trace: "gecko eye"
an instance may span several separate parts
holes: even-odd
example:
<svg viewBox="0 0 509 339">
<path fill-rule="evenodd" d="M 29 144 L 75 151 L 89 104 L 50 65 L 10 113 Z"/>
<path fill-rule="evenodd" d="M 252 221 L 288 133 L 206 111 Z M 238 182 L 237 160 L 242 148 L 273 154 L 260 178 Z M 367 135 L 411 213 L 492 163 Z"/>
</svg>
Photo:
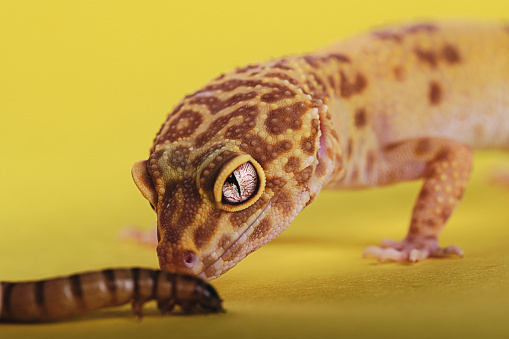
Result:
<svg viewBox="0 0 509 339">
<path fill-rule="evenodd" d="M 252 205 L 263 193 L 265 186 L 265 176 L 262 168 L 250 155 L 240 155 L 227 162 L 220 170 L 215 182 L 214 189 L 214 196 L 219 208 L 230 212 L 239 211 Z"/>
<path fill-rule="evenodd" d="M 258 177 L 254 167 L 250 162 L 246 162 L 234 170 L 227 178 L 222 188 L 222 197 L 223 203 L 237 204 L 243 202 L 252 197 L 256 190 L 258 183 Z"/>
</svg>

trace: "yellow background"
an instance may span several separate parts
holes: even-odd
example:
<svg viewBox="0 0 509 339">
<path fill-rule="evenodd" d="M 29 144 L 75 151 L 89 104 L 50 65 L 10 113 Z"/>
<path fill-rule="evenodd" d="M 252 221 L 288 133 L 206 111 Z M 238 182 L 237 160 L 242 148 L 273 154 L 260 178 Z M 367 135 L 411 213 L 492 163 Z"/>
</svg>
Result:
<svg viewBox="0 0 509 339">
<path fill-rule="evenodd" d="M 36 279 L 85 270 L 134 265 L 157 267 L 155 250 L 116 240 L 117 232 L 128 223 L 151 229 L 155 216 L 132 182 L 129 169 L 135 161 L 147 158 L 152 139 L 171 108 L 183 97 L 224 71 L 245 64 L 292 53 L 301 53 L 379 25 L 417 18 L 455 17 L 509 19 L 509 1 L 322 1 L 104 1 L 16 1 L 0 0 L 0 280 Z M 126 307 L 62 323 L 39 325 L 0 325 L 0 337 L 117 337 L 166 336 L 174 338 L 193 337 L 396 337 L 509 337 L 509 254 L 509 190 L 489 184 L 491 170 L 509 165 L 508 154 L 491 153 L 480 155 L 468 194 L 443 234 L 442 243 L 459 245 L 466 251 L 465 259 L 431 260 L 416 265 L 376 264 L 360 258 L 362 249 L 386 237 L 401 238 L 405 233 L 418 183 L 361 192 L 324 192 L 282 236 L 252 255 L 214 283 L 225 301 L 226 315 L 158 317 L 151 303 L 142 322 L 134 320 Z"/>
</svg>

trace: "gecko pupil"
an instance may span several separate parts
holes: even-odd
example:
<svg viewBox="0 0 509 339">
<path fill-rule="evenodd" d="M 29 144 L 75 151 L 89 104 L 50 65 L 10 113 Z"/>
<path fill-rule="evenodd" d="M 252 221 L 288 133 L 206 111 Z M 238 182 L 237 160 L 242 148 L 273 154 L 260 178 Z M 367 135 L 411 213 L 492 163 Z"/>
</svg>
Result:
<svg viewBox="0 0 509 339">
<path fill-rule="evenodd" d="M 234 185 L 235 185 L 236 188 L 239 195 L 241 194 L 241 190 L 240 185 L 238 182 L 237 178 L 235 177 L 234 173 L 233 173 L 229 175 L 226 180 L 225 183 L 230 183 Z"/>
<path fill-rule="evenodd" d="M 256 193 L 258 185 L 258 177 L 255 169 L 250 162 L 246 162 L 238 167 L 228 176 L 224 182 L 222 190 L 223 198 L 223 202 L 230 204 L 238 204 L 248 200 Z"/>
</svg>

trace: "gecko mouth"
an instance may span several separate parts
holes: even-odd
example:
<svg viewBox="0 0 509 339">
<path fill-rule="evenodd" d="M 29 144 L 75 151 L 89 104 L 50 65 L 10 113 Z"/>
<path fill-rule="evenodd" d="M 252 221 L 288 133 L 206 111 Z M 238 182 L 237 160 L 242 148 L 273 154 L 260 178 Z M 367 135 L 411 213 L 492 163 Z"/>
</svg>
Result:
<svg viewBox="0 0 509 339">
<path fill-rule="evenodd" d="M 245 243 L 249 235 L 253 232 L 255 227 L 260 223 L 262 218 L 267 212 L 271 204 L 272 198 L 271 198 L 265 207 L 255 219 L 224 252 L 211 264 L 207 267 L 204 268 L 202 272 L 197 275 L 200 278 L 206 280 L 210 280 L 214 279 L 218 277 L 226 270 L 228 270 L 233 267 L 236 263 L 229 267 L 224 268 L 225 264 L 225 259 L 226 257 L 230 258 L 233 252 L 237 250 L 241 246 Z M 219 274 L 217 274 L 220 268 L 223 268 Z M 211 269 L 214 269 L 211 273 Z"/>
</svg>

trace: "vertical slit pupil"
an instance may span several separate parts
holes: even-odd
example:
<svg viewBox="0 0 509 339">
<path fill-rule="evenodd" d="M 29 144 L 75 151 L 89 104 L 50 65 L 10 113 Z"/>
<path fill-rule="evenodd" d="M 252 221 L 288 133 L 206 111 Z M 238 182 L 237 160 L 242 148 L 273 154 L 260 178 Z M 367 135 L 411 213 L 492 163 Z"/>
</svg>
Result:
<svg viewBox="0 0 509 339">
<path fill-rule="evenodd" d="M 228 183 L 234 184 L 240 197 L 241 194 L 241 190 L 240 185 L 234 174 L 235 173 L 231 173 L 227 178 L 225 182 Z"/>
</svg>

